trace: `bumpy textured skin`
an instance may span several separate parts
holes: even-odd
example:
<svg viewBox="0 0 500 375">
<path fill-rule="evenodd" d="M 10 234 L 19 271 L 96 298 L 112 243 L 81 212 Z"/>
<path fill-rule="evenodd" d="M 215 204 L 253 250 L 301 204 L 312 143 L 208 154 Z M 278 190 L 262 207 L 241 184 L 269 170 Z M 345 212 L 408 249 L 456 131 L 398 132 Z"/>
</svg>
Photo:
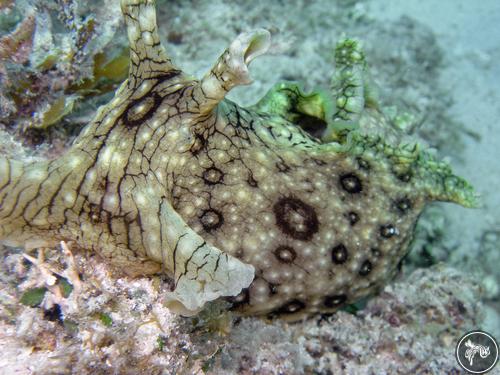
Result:
<svg viewBox="0 0 500 375">
<path fill-rule="evenodd" d="M 248 63 L 268 49 L 269 33 L 264 30 L 239 35 L 203 80 L 192 79 L 173 65 L 160 43 L 157 31 L 154 0 L 121 0 L 131 48 L 131 73 L 108 105 L 102 107 L 65 155 L 52 161 L 24 165 L 11 159 L 0 158 L 0 237 L 5 243 L 30 247 L 50 245 L 60 240 L 74 240 L 81 248 L 94 250 L 130 274 L 150 274 L 164 270 L 174 278 L 176 288 L 171 294 L 172 305 L 185 312 L 197 312 L 206 302 L 226 295 L 240 313 L 284 315 L 292 319 L 307 313 L 332 311 L 374 291 L 393 276 L 411 238 L 413 227 L 425 203 L 431 200 L 453 201 L 471 207 L 475 198 L 470 186 L 413 144 L 409 146 L 378 109 L 362 51 L 357 41 L 345 40 L 338 44 L 331 94 L 304 94 L 294 83 L 277 84 L 257 105 L 245 109 L 223 98 L 234 85 L 249 84 Z"/>
</svg>

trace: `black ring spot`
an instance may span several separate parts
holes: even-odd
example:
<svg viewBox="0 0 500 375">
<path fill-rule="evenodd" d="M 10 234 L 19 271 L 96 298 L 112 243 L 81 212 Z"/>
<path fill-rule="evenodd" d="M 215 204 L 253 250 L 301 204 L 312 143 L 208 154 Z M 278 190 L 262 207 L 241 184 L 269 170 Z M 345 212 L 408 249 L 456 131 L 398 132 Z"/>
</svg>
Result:
<svg viewBox="0 0 500 375">
<path fill-rule="evenodd" d="M 323 301 L 323 305 L 327 308 L 334 308 L 338 307 L 347 301 L 347 297 L 345 294 L 342 294 L 338 295 L 326 296 Z"/>
<path fill-rule="evenodd" d="M 395 206 L 397 209 L 401 214 L 405 214 L 412 209 L 412 202 L 407 198 L 405 197 L 400 199 L 395 202 Z"/>
<path fill-rule="evenodd" d="M 405 182 L 409 182 L 411 179 L 413 175 L 411 171 L 407 170 L 409 171 L 394 171 L 395 175 L 400 181 Z"/>
<path fill-rule="evenodd" d="M 212 209 L 208 209 L 203 211 L 202 215 L 200 217 L 200 221 L 205 231 L 210 232 L 215 230 L 219 228 L 223 225 L 224 221 L 223 215 L 218 210 Z"/>
<path fill-rule="evenodd" d="M 332 261 L 336 264 L 342 264 L 346 262 L 348 258 L 348 253 L 347 249 L 344 244 L 341 243 L 332 248 L 331 253 Z"/>
<path fill-rule="evenodd" d="M 380 225 L 380 235 L 384 238 L 390 238 L 398 234 L 398 230 L 391 224 Z"/>
<path fill-rule="evenodd" d="M 345 173 L 347 174 L 342 174 L 339 179 L 341 185 L 344 190 L 352 194 L 360 193 L 362 190 L 362 185 L 360 180 L 355 174 L 351 173 Z"/>
<path fill-rule="evenodd" d="M 284 263 L 291 263 L 296 259 L 297 255 L 296 251 L 292 248 L 288 246 L 279 246 L 274 250 L 274 254 L 276 258 L 280 261 Z"/>
<path fill-rule="evenodd" d="M 345 213 L 345 216 L 348 220 L 351 226 L 354 226 L 359 220 L 359 216 L 356 212 L 352 211 Z"/>
<path fill-rule="evenodd" d="M 316 232 L 318 232 L 319 224 L 314 208 L 298 199 L 291 197 L 284 197 L 274 204 L 273 209 L 276 219 L 276 223 L 282 232 L 296 239 L 305 241 L 311 239 Z"/>
<path fill-rule="evenodd" d="M 296 313 L 302 310 L 306 307 L 305 303 L 297 299 L 288 302 L 276 310 L 274 312 L 278 314 L 289 314 Z"/>
<path fill-rule="evenodd" d="M 374 247 L 373 247 L 371 248 L 370 249 L 370 250 L 373 256 L 377 258 L 380 257 L 381 253 L 379 249 Z"/>
<path fill-rule="evenodd" d="M 211 167 L 203 171 L 202 177 L 204 181 L 207 185 L 215 185 L 223 182 L 224 176 L 223 172 L 217 168 L 215 167 Z"/>
<path fill-rule="evenodd" d="M 369 260 L 365 260 L 362 264 L 358 272 L 360 276 L 366 276 L 371 272 L 373 267 L 371 262 Z"/>
<path fill-rule="evenodd" d="M 139 101 L 135 100 L 130 103 L 125 110 L 121 118 L 124 124 L 129 127 L 133 127 L 142 124 L 151 118 L 152 118 L 155 112 L 162 102 L 162 97 L 158 93 L 154 92 L 140 99 Z"/>
</svg>

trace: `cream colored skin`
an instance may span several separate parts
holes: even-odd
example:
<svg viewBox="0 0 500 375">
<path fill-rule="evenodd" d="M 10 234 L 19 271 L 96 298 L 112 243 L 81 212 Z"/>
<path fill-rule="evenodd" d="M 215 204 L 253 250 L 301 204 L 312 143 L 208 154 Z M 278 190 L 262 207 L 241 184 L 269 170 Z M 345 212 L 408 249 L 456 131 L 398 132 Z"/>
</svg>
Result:
<svg viewBox="0 0 500 375">
<path fill-rule="evenodd" d="M 427 199 L 434 198 L 460 201 L 445 189 L 438 194 L 416 178 L 405 181 L 395 171 L 394 159 L 372 147 L 348 150 L 337 142 L 320 142 L 280 115 L 263 113 L 265 102 L 251 109 L 243 109 L 223 97 L 234 85 L 249 84 L 248 65 L 252 59 L 266 51 L 269 45 L 269 32 L 262 30 L 240 35 L 224 53 L 211 71 L 200 81 L 193 79 L 174 66 L 160 43 L 157 31 L 154 0 L 121 0 L 131 51 L 130 75 L 109 104 L 103 106 L 64 156 L 52 161 L 25 165 L 0 157 L 0 236 L 6 244 L 33 247 L 51 245 L 60 240 L 72 240 L 81 248 L 94 250 L 129 274 L 150 274 L 165 271 L 174 278 L 176 287 L 170 296 L 172 306 L 185 313 L 197 312 L 207 302 L 222 296 L 233 296 L 234 307 L 247 314 L 277 313 L 293 318 L 306 313 L 334 310 L 374 291 L 393 275 L 406 250 L 416 219 Z M 436 172 L 443 185 L 448 177 Z"/>
</svg>

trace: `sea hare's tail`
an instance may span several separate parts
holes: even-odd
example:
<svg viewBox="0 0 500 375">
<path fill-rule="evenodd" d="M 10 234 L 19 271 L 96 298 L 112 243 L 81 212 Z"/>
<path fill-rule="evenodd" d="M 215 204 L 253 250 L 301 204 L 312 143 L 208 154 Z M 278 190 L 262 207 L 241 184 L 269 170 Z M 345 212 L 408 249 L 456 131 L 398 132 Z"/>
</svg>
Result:
<svg viewBox="0 0 500 375">
<path fill-rule="evenodd" d="M 40 162 L 25 164 L 19 161 L 9 159 L 4 157 L 0 157 L 0 241 L 10 245 L 19 245 L 26 244 L 29 248 L 31 239 L 29 233 L 33 233 L 33 228 L 44 228 L 49 226 L 48 218 L 50 207 L 46 202 L 50 202 L 51 193 L 57 191 L 58 186 L 54 182 L 55 171 L 49 172 L 50 162 Z"/>
<path fill-rule="evenodd" d="M 20 198 L 24 194 L 28 187 L 24 184 L 19 183 L 24 173 L 24 167 L 23 163 L 3 157 L 0 157 L 0 240 L 6 237 L 10 237 L 12 226 L 12 216 L 18 206 Z"/>
<path fill-rule="evenodd" d="M 466 207 L 477 207 L 481 204 L 479 197 L 472 186 L 464 179 L 454 174 L 448 163 L 438 160 L 427 151 L 422 149 L 418 143 L 393 145 L 383 142 L 380 137 L 352 132 L 349 137 L 348 152 L 356 154 L 366 152 L 366 150 L 380 158 L 386 160 L 393 175 L 404 184 L 411 184 L 413 190 L 423 195 L 427 201 L 443 201 L 456 203 Z"/>
<path fill-rule="evenodd" d="M 406 171 L 400 176 L 403 178 L 411 178 L 415 175 L 417 183 L 417 188 L 423 190 L 430 201 L 443 201 L 456 203 L 469 208 L 477 207 L 481 204 L 479 197 L 472 186 L 464 179 L 454 174 L 450 166 L 445 162 L 439 161 L 424 151 L 420 151 L 410 165 L 405 166 L 404 163 L 396 164 L 395 167 L 400 166 L 402 171 Z"/>
</svg>

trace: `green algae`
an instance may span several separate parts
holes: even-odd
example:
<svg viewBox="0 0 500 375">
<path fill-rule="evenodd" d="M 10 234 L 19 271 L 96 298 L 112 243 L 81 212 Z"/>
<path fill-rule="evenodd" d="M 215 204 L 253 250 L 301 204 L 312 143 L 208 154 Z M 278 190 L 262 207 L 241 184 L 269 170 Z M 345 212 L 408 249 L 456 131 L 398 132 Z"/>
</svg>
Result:
<svg viewBox="0 0 500 375">
<path fill-rule="evenodd" d="M 20 299 L 20 301 L 23 305 L 31 307 L 35 307 L 39 306 L 42 302 L 46 292 L 47 292 L 47 289 L 43 287 L 38 287 L 40 288 L 34 288 L 26 290 L 23 294 Z"/>
</svg>

